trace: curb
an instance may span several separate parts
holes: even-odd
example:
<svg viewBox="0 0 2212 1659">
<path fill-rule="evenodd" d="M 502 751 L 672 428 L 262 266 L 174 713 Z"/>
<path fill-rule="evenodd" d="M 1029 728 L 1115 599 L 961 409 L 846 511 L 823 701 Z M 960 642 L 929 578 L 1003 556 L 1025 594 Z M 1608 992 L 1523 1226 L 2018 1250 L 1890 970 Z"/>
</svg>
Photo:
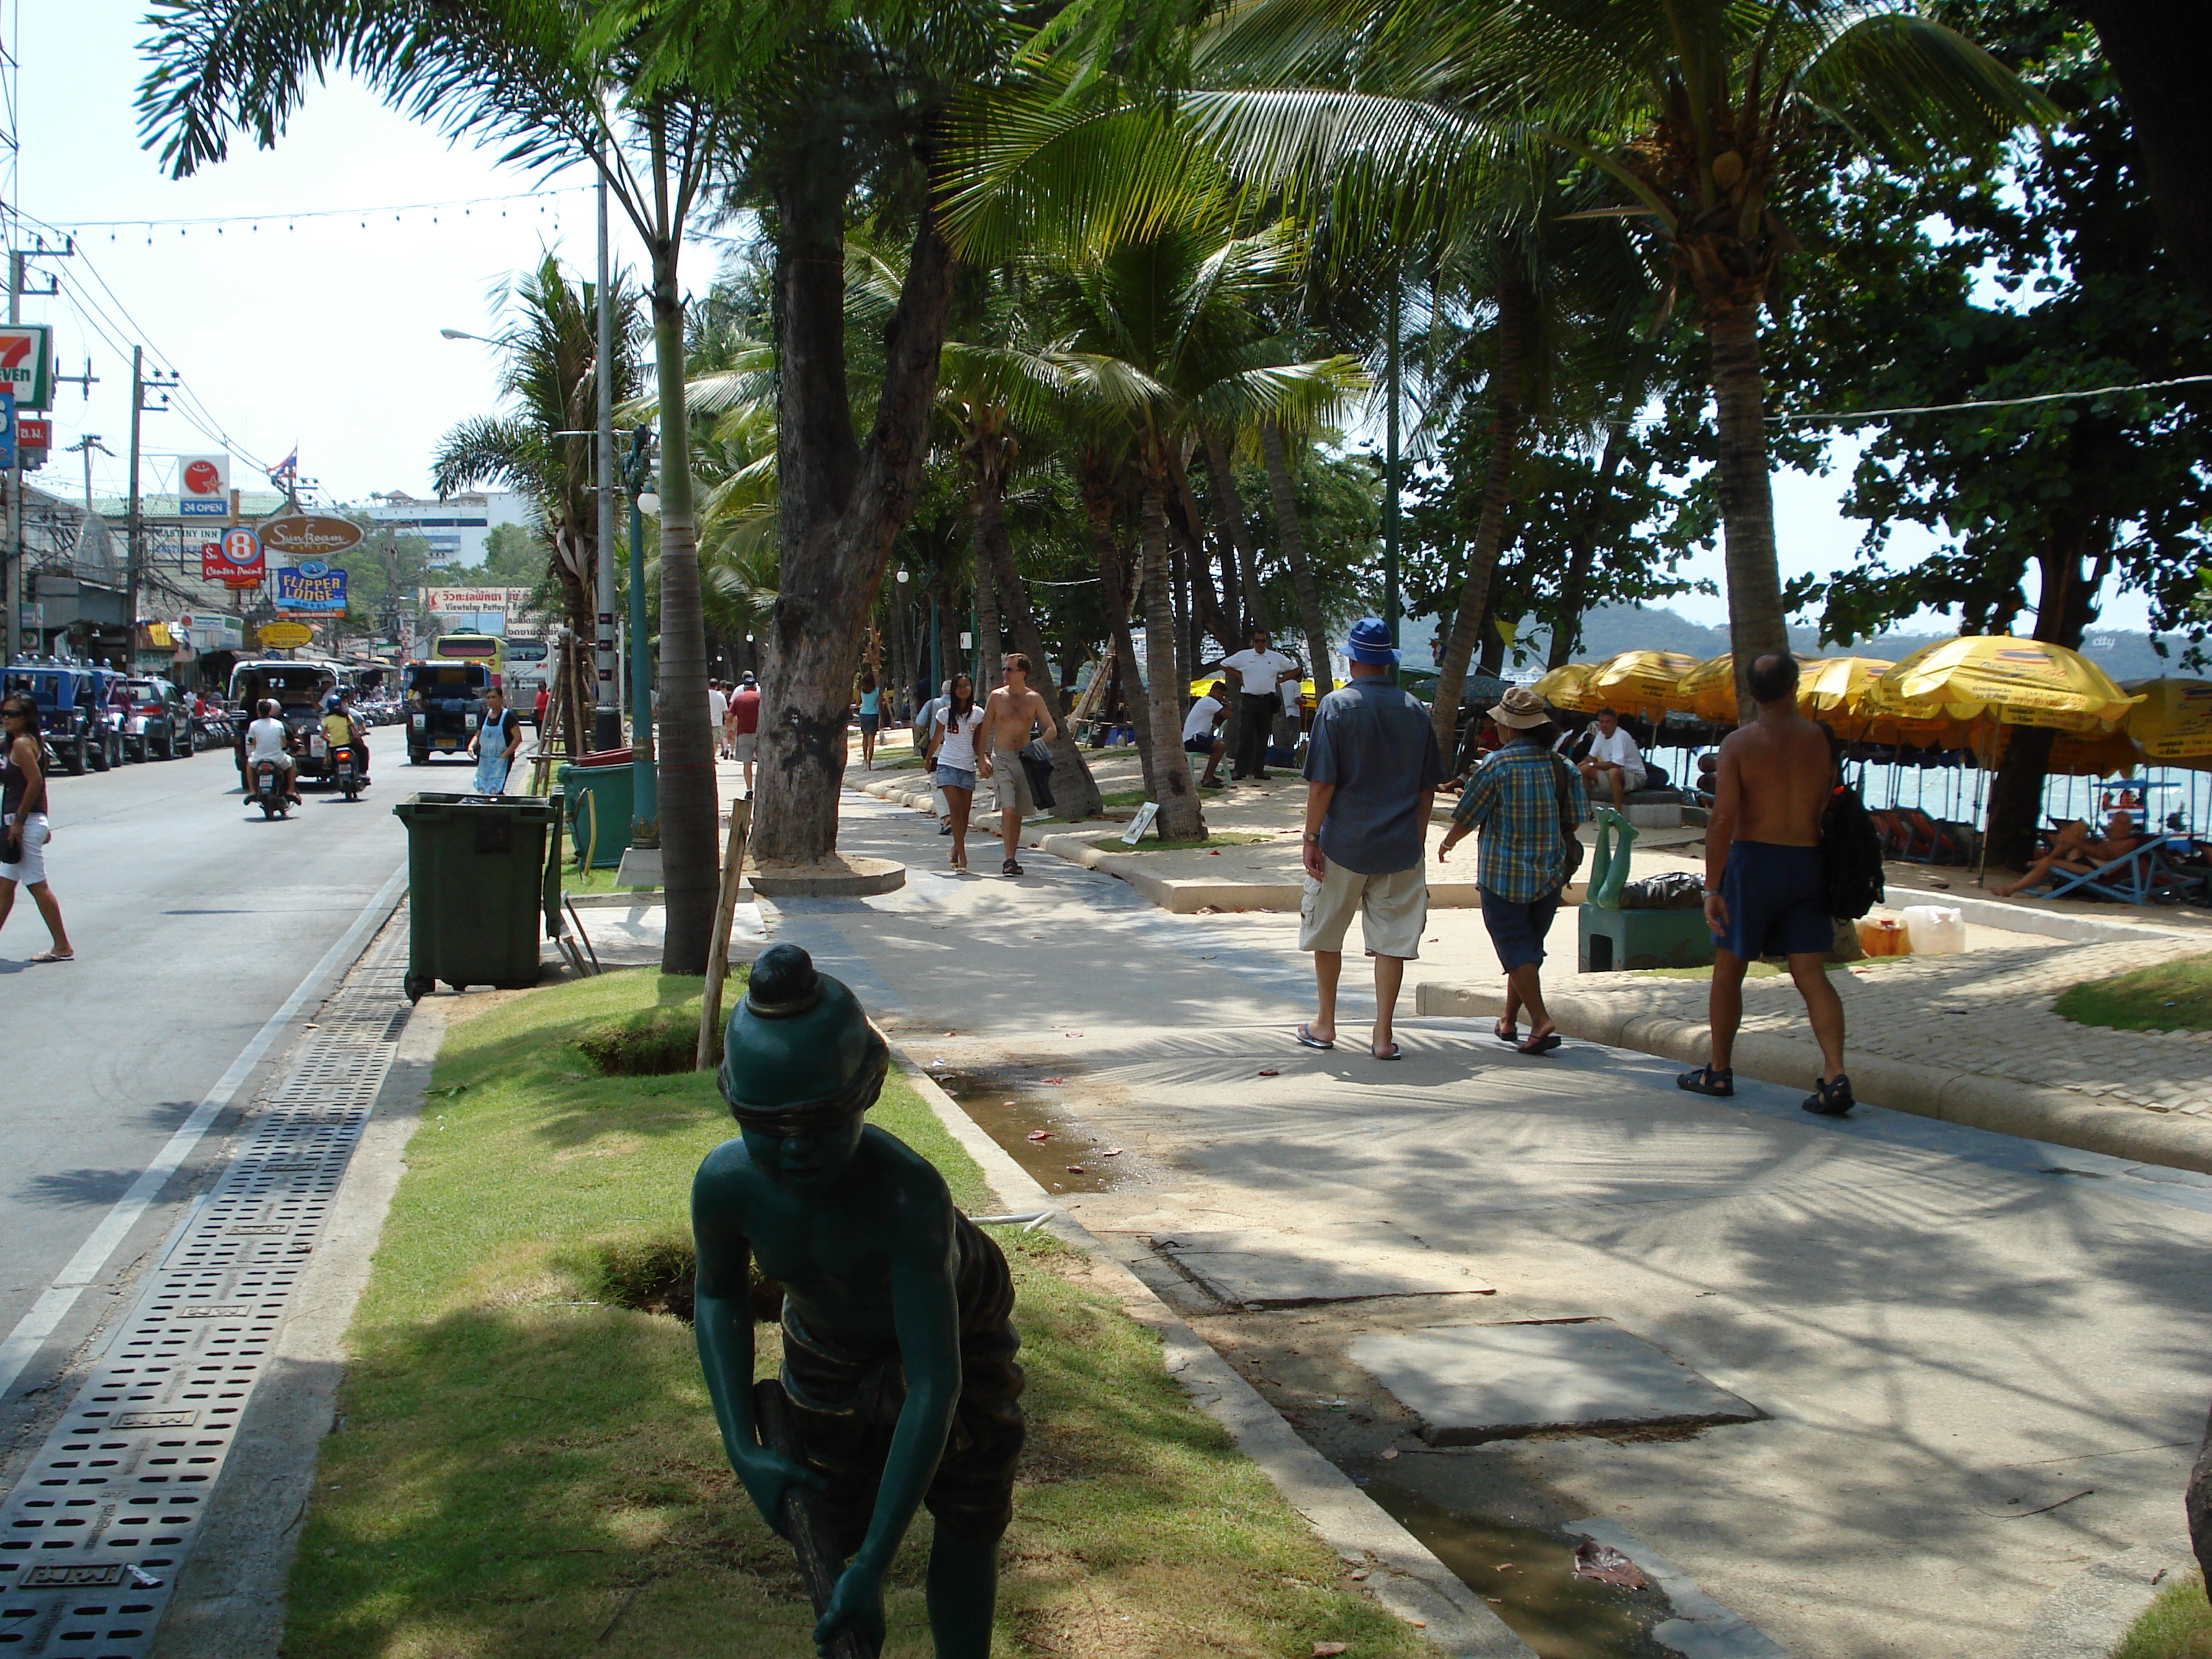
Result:
<svg viewBox="0 0 2212 1659">
<path fill-rule="evenodd" d="M 2001 1133 L 2105 1154 L 2129 1161 L 2212 1174 L 2212 1125 L 2185 1115 L 2160 1115 L 2138 1108 L 2106 1105 L 2069 1090 L 1872 1055 L 1858 1055 L 1850 1061 L 1854 1093 L 1867 1103 Z M 1708 1026 L 1657 1015 L 1626 1013 L 1598 998 L 1553 992 L 1544 1000 L 1561 1033 L 1581 1040 L 1644 1052 L 1688 1065 L 1702 1064 L 1710 1054 Z M 1733 1069 L 1753 1079 L 1808 1089 L 1821 1067 L 1820 1050 L 1814 1043 L 1765 1033 L 1744 1033 L 1735 1040 Z M 1424 981 L 1415 987 L 1415 1012 L 1423 1016 L 1492 1017 L 1503 1012 L 1503 990 L 1462 983 Z"/>
<path fill-rule="evenodd" d="M 2185 939 L 2201 937 L 2197 932 L 2106 920 L 2096 917 L 2032 908 L 2011 902 L 1954 893 L 1890 886 L 1883 902 L 1887 909 L 1900 909 L 1908 904 L 1922 903 L 1958 909 L 1967 923 L 2020 933 L 2034 934 L 2081 943 L 2120 943 Z M 2208 949 L 2212 949 L 2212 935 L 2201 935 Z"/>
<path fill-rule="evenodd" d="M 2036 1609 L 2027 1633 L 2014 1652 L 2014 1659 L 2107 1659 L 2136 1621 L 2179 1573 L 2193 1572 L 2197 1565 L 2185 1539 L 2138 1547 L 2077 1572 L 2060 1584 Z"/>
<path fill-rule="evenodd" d="M 1303 1440 L 1256 1390 L 1051 1196 L 896 1044 L 893 1057 L 946 1129 L 980 1164 L 994 1192 L 1008 1205 L 1054 1210 L 1044 1228 L 1090 1258 L 1091 1268 L 1127 1314 L 1154 1332 L 1162 1342 L 1164 1363 L 1202 1411 L 1219 1423 L 1330 1548 L 1347 1561 L 1372 1566 L 1364 1588 L 1390 1612 L 1418 1627 L 1442 1652 L 1470 1659 L 1533 1659 L 1533 1650 L 1440 1560 L 1342 1473 Z"/>
</svg>

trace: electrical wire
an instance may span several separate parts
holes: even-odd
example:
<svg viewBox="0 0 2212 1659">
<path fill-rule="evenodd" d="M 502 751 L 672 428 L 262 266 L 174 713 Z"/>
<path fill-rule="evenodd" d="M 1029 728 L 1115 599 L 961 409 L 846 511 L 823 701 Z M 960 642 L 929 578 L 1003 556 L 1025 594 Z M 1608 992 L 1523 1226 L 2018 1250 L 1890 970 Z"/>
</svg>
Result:
<svg viewBox="0 0 2212 1659">
<path fill-rule="evenodd" d="M 309 210 L 295 212 L 267 212 L 168 218 L 64 221 L 46 223 L 44 228 L 64 234 L 99 229 L 146 229 L 285 222 L 350 216 L 363 221 L 374 216 L 459 209 L 466 216 L 476 207 L 544 199 L 548 197 L 591 191 L 592 185 L 580 185 L 489 197 L 350 208 Z"/>
<path fill-rule="evenodd" d="M 2149 382 L 2130 383 L 2010 398 L 1979 399 L 1929 405 L 1890 407 L 1862 411 L 1772 415 L 1766 418 L 1772 422 L 1853 422 L 1896 416 L 2025 405 L 2132 392 L 2151 391 L 2190 385 L 2212 383 L 2212 374 L 2184 376 Z"/>
</svg>

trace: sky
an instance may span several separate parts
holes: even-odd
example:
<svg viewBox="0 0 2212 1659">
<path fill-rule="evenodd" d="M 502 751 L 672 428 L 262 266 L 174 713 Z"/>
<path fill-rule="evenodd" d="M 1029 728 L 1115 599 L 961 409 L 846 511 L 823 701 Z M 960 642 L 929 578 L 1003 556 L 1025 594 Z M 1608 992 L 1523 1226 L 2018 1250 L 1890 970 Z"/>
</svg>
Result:
<svg viewBox="0 0 2212 1659">
<path fill-rule="evenodd" d="M 230 449 L 234 487 L 248 487 L 298 445 L 301 476 L 319 481 L 323 501 L 358 502 L 393 489 L 428 497 L 429 458 L 441 435 L 458 422 L 497 407 L 495 353 L 483 343 L 442 339 L 440 329 L 496 333 L 495 289 L 550 250 L 587 274 L 593 257 L 593 194 L 580 172 L 546 181 L 389 112 L 356 85 L 341 80 L 313 93 L 272 151 L 241 141 L 228 161 L 176 182 L 140 147 L 133 110 L 145 0 L 0 0 L 0 23 L 20 63 L 18 200 L 27 216 L 75 233 L 81 257 L 33 261 L 33 270 L 56 273 L 62 294 L 23 301 L 24 319 L 53 324 L 61 372 L 99 376 L 87 400 L 74 386 L 57 388 L 54 455 L 38 483 L 68 496 L 82 490 L 82 459 L 60 451 L 93 432 L 112 454 L 94 453 L 94 493 L 125 493 L 131 345 L 146 345 L 151 363 L 183 377 L 168 410 L 143 416 L 142 489 L 173 490 L 177 457 Z M 1781 470 L 1773 479 L 1782 575 L 1834 570 L 1853 562 L 1863 526 L 1837 510 L 1847 465 L 1822 479 Z M 716 265 L 713 246 L 693 243 L 685 252 L 686 288 L 703 291 Z M 2139 597 L 2114 595 L 2102 619 L 2106 627 L 2142 628 L 2148 615 Z M 1724 599 L 1690 594 L 1670 604 L 1699 623 L 1725 619 Z M 617 208 L 612 218 L 617 264 L 641 265 L 643 254 Z M 1923 533 L 1903 526 L 1892 543 L 1899 555 L 1930 544 Z M 1717 550 L 1684 568 L 1723 585 Z"/>
</svg>

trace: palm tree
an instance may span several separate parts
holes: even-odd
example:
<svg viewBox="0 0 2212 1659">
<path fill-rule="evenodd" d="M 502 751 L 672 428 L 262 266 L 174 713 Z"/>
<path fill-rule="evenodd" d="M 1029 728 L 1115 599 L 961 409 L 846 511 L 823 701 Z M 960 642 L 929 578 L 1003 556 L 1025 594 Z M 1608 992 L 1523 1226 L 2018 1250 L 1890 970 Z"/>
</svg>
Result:
<svg viewBox="0 0 2212 1659">
<path fill-rule="evenodd" d="M 1854 0 L 1253 0 L 1184 55 L 1131 0 L 1095 0 L 1054 25 L 1060 59 L 1044 66 L 1031 93 L 977 120 L 958 223 L 1048 204 L 1084 214 L 1095 237 L 1129 234 L 1219 189 L 1211 176 L 1186 182 L 1194 141 L 1261 203 L 1299 211 L 1354 211 L 1400 233 L 1454 238 L 1475 225 L 1511 230 L 1516 178 L 1541 175 L 1525 151 L 1533 140 L 1572 155 L 1612 183 L 1620 200 L 1595 210 L 1644 226 L 1692 296 L 1711 358 L 1733 650 L 1742 673 L 1759 653 L 1786 646 L 1770 491 L 1758 320 L 1778 265 L 1796 244 L 1776 210 L 1860 150 L 1909 166 L 1951 149 L 1987 149 L 2048 107 L 1987 52 L 1906 3 L 1875 9 Z"/>
<path fill-rule="evenodd" d="M 595 583 L 599 549 L 588 440 L 554 434 L 588 431 L 592 419 L 596 371 L 595 284 L 568 283 L 552 254 L 507 289 L 513 320 L 502 335 L 500 392 L 508 406 L 502 413 L 471 417 L 449 429 L 433 454 L 433 484 L 441 497 L 486 481 L 526 494 L 535 505 L 550 577 L 559 585 L 572 638 L 586 641 L 595 637 Z M 615 392 L 618 398 L 632 396 L 638 383 L 635 296 L 617 285 L 612 299 L 616 314 Z M 574 708 L 589 704 L 588 664 L 580 653 L 572 654 L 574 683 L 566 689 Z"/>
<path fill-rule="evenodd" d="M 145 52 L 152 63 L 137 100 L 143 134 L 176 178 L 224 160 L 234 133 L 271 147 L 310 88 L 340 72 L 362 79 L 397 109 L 453 135 L 506 143 L 506 159 L 545 173 L 581 165 L 594 168 L 648 250 L 661 451 L 659 534 L 662 617 L 659 804 L 667 915 L 663 969 L 695 976 L 706 970 L 720 864 L 684 391 L 684 314 L 678 264 L 684 232 L 711 176 L 727 166 L 735 109 L 723 86 L 709 89 L 698 71 L 732 75 L 726 40 L 708 55 L 679 33 L 638 36 L 629 3 L 586 11 L 562 0 L 156 0 Z M 773 27 L 748 39 L 751 49 L 775 54 L 785 38 Z M 779 13 L 783 27 L 804 27 L 804 19 Z"/>
<path fill-rule="evenodd" d="M 1167 522 L 1169 498 L 1185 449 L 1207 428 L 1243 434 L 1269 419 L 1307 422 L 1334 410 L 1365 384 L 1353 360 L 1341 356 L 1291 366 L 1275 363 L 1253 315 L 1255 300 L 1294 281 L 1298 263 L 1297 241 L 1285 227 L 1241 238 L 1214 228 L 1184 226 L 1121 245 L 1044 283 L 1061 328 L 1057 370 L 1069 401 L 1087 413 L 1085 426 L 1121 426 L 1133 445 L 1138 484 L 1150 746 L 1163 835 L 1170 840 L 1202 838 L 1204 828 L 1181 738 L 1183 680 L 1178 676 Z"/>
</svg>

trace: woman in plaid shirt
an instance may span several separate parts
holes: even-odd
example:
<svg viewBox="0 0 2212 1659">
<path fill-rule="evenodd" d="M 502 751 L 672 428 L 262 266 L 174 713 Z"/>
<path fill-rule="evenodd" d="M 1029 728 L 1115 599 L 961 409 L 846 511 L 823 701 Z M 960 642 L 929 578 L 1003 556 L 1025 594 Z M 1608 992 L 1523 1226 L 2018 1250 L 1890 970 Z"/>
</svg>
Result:
<svg viewBox="0 0 2212 1659">
<path fill-rule="evenodd" d="M 1562 1042 L 1542 1001 L 1540 977 L 1546 938 L 1572 866 L 1571 828 L 1590 816 L 1582 779 L 1550 748 L 1558 734 L 1543 702 L 1527 689 L 1515 687 L 1488 714 L 1510 741 L 1469 778 L 1453 815 L 1453 824 L 1438 846 L 1439 861 L 1471 830 L 1480 829 L 1477 881 L 1481 890 L 1483 919 L 1507 978 L 1506 1005 L 1494 1034 L 1526 1055 L 1545 1055 Z M 1525 1006 L 1532 1023 L 1527 1041 L 1518 1040 L 1518 1015 Z"/>
</svg>

